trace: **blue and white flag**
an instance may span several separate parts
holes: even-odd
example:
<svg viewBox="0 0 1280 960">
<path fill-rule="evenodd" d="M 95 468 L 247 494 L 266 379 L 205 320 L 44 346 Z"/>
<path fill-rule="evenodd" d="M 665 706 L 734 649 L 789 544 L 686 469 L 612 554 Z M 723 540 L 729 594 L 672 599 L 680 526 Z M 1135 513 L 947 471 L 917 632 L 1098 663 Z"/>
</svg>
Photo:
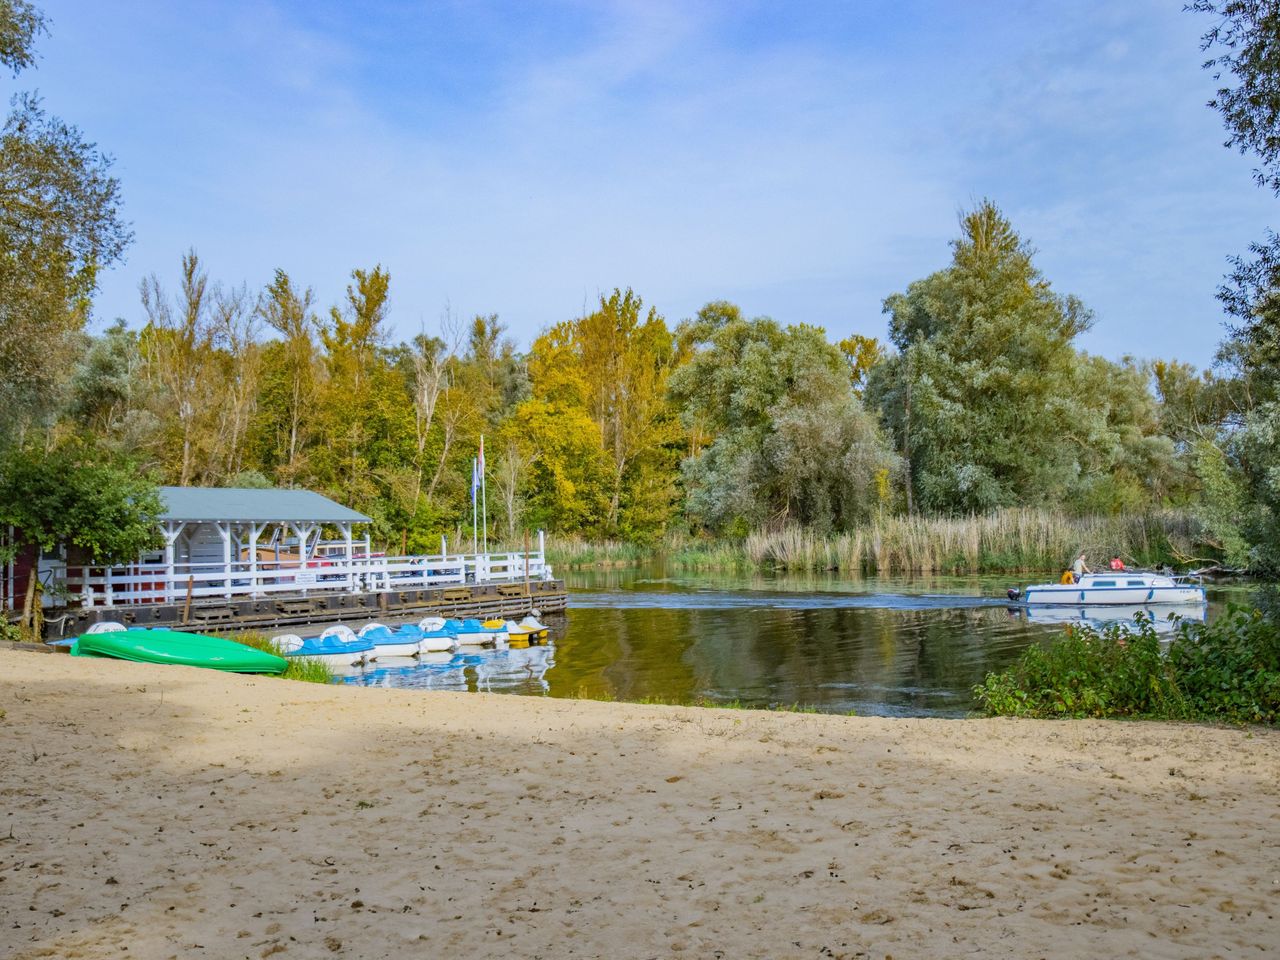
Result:
<svg viewBox="0 0 1280 960">
<path fill-rule="evenodd" d="M 476 503 L 477 495 L 480 485 L 480 474 L 478 461 L 473 458 L 473 472 L 471 486 L 471 499 L 474 508 Z"/>
</svg>

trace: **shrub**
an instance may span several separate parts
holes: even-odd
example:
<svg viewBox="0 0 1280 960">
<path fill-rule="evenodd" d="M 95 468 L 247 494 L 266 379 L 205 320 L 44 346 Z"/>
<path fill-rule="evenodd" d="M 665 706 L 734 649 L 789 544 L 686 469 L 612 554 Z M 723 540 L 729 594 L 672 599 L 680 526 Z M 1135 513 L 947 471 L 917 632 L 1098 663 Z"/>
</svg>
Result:
<svg viewBox="0 0 1280 960">
<path fill-rule="evenodd" d="M 992 715 L 1031 717 L 1139 717 L 1151 719 L 1273 723 L 1280 717 L 1280 631 L 1256 610 L 1234 608 L 1211 624 L 1181 623 L 1166 650 L 1148 619 L 1140 619 L 1136 628 L 1114 625 L 1100 630 L 1085 626 L 1070 628 L 1065 636 L 1046 646 L 1029 647 L 1009 670 L 991 674 L 973 691 L 984 711 Z"/>
</svg>

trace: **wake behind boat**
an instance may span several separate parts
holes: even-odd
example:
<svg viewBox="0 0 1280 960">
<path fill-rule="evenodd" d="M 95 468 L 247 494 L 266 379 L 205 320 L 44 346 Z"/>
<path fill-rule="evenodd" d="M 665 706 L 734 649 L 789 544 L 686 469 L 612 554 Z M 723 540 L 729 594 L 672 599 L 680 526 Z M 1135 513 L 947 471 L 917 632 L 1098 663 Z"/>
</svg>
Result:
<svg viewBox="0 0 1280 960">
<path fill-rule="evenodd" d="M 1206 604 L 1204 587 L 1198 582 L 1186 577 L 1179 577 L 1143 571 L 1112 571 L 1083 574 L 1078 582 L 1038 584 L 1026 587 L 1024 591 L 1009 590 L 1010 599 L 1016 601 L 1020 599 L 1028 605 L 1095 606 L 1100 605 L 1141 606 L 1171 604 Z"/>
</svg>

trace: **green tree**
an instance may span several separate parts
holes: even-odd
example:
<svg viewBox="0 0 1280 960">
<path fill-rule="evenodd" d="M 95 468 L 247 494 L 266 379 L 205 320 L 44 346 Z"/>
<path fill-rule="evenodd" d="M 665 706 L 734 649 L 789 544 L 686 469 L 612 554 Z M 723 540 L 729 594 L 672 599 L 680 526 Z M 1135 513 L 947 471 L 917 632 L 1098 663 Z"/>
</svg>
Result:
<svg viewBox="0 0 1280 960">
<path fill-rule="evenodd" d="M 158 518 L 164 509 L 154 482 L 126 461 L 117 460 L 92 446 L 68 445 L 49 451 L 11 449 L 0 463 L 0 525 L 15 528 L 15 546 L 31 545 L 49 549 L 64 543 L 93 564 L 109 564 L 135 561 L 140 554 L 161 544 Z"/>
<path fill-rule="evenodd" d="M 1092 314 L 1074 297 L 1057 295 L 1032 262 L 1032 250 L 993 203 L 985 201 L 961 218 L 961 237 L 953 242 L 952 265 L 885 299 L 885 310 L 890 316 L 890 336 L 900 355 L 876 368 L 867 395 L 880 409 L 909 468 L 909 500 L 933 511 L 983 510 L 1019 502 L 1051 500 L 1075 482 L 1081 470 L 1070 435 L 1080 407 L 1087 401 L 1073 390 L 1076 356 L 1071 341 L 1092 323 Z"/>
<path fill-rule="evenodd" d="M 825 530 L 850 526 L 880 505 L 878 480 L 897 466 L 875 422 L 854 394 L 844 359 L 819 328 L 803 325 L 784 328 L 769 318 L 745 320 L 738 311 L 718 307 L 683 326 L 679 334 L 693 346 L 692 356 L 671 376 L 670 393 L 687 425 L 697 424 L 715 439 L 682 465 L 690 516 L 714 531 L 741 534 L 756 526 L 797 522 Z"/>
<path fill-rule="evenodd" d="M 1248 505 L 1243 530 L 1250 545 L 1250 567 L 1259 573 L 1280 574 L 1280 409 L 1280 238 L 1269 232 L 1264 241 L 1251 245 L 1249 256 L 1233 258 L 1231 271 L 1218 293 L 1231 320 L 1230 337 L 1222 352 L 1234 362 L 1242 388 L 1239 417 L 1221 443 L 1247 490 Z M 1195 0 L 1188 9 L 1214 17 L 1215 23 L 1202 37 L 1202 48 L 1213 55 L 1205 64 L 1223 84 L 1209 105 L 1221 113 L 1228 135 L 1226 146 L 1254 156 L 1259 163 L 1253 174 L 1258 184 L 1280 197 L 1280 24 L 1280 6 L 1272 0 Z"/>
<path fill-rule="evenodd" d="M 390 275 L 379 266 L 371 270 L 353 270 L 344 306 L 331 308 L 328 322 L 320 329 L 325 375 L 316 403 L 317 438 L 310 456 L 310 476 L 322 491 L 374 518 L 378 535 L 387 540 L 406 529 L 405 505 L 413 451 L 413 404 L 403 372 L 392 365 L 392 352 L 388 350 L 385 324 L 389 303 Z"/>
<path fill-rule="evenodd" d="M 20 95 L 0 134 L 0 370 L 0 433 L 11 437 L 50 411 L 55 392 L 74 364 L 74 338 L 86 322 L 100 271 L 119 259 L 132 236 L 119 214 L 119 183 L 110 175 L 111 161 L 73 127 L 47 114 L 37 98 Z"/>
<path fill-rule="evenodd" d="M 611 295 L 601 297 L 598 308 L 585 316 L 558 324 L 535 342 L 529 363 L 535 397 L 548 401 L 553 395 L 583 411 L 596 426 L 599 445 L 611 467 L 602 530 L 631 539 L 648 540 L 659 534 L 669 520 L 673 506 L 681 430 L 675 413 L 666 400 L 666 384 L 677 355 L 675 342 L 662 317 L 652 307 L 645 311 L 641 298 L 632 291 L 615 289 Z"/>
<path fill-rule="evenodd" d="M 319 361 L 314 334 L 320 325 L 313 311 L 313 291 L 309 288 L 299 293 L 286 271 L 277 268 L 258 305 L 259 315 L 280 339 L 267 347 L 262 358 L 264 386 L 259 415 L 254 428 L 264 455 L 262 459 L 274 466 L 277 477 L 287 485 L 295 484 L 304 471 L 303 457 L 308 444 L 319 380 Z"/>
<path fill-rule="evenodd" d="M 0 0 L 0 64 L 11 69 L 15 76 L 23 69 L 35 63 L 34 41 L 38 34 L 47 34 L 47 17 L 27 0 Z"/>
</svg>

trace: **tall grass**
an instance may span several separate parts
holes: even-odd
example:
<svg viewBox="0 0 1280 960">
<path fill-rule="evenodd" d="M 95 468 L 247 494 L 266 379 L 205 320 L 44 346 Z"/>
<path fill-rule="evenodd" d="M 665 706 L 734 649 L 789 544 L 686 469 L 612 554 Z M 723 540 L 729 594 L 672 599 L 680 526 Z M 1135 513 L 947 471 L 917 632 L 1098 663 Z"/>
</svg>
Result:
<svg viewBox="0 0 1280 960">
<path fill-rule="evenodd" d="M 653 555 L 653 548 L 638 544 L 613 540 L 591 541 L 573 537 L 552 537 L 547 541 L 546 560 L 554 566 L 573 568 L 588 567 L 629 566 L 646 560 Z"/>
<path fill-rule="evenodd" d="M 547 548 L 553 563 L 565 566 L 619 566 L 661 556 L 674 566 L 687 569 L 740 570 L 839 571 L 849 576 L 927 573 L 986 573 L 1060 570 L 1083 550 L 1096 565 L 1117 554 L 1131 564 L 1146 565 L 1158 562 L 1186 562 L 1205 555 L 1203 529 L 1191 515 L 1171 510 L 1116 516 L 1078 516 L 1044 508 L 1008 508 L 988 513 L 956 517 L 882 515 L 849 532 L 825 535 L 797 526 L 755 531 L 740 541 L 693 538 L 675 533 L 653 548 L 615 542 L 595 544 L 580 540 L 554 541 Z"/>
<path fill-rule="evenodd" d="M 838 570 L 851 574 L 1006 572 L 1061 569 L 1083 550 L 1098 564 L 1117 553 L 1131 563 L 1146 564 L 1189 559 L 1201 533 L 1198 522 L 1186 515 L 1170 511 L 1118 516 L 1074 516 L 1063 512 L 1030 508 L 1011 508 L 984 514 L 959 517 L 882 516 L 851 532 L 824 537 L 798 527 L 752 533 L 742 546 L 749 566 L 801 570 Z"/>
<path fill-rule="evenodd" d="M 280 676 L 285 679 L 327 684 L 333 682 L 334 674 L 328 665 L 317 659 L 306 657 L 286 657 L 287 667 Z M 252 648 L 284 658 L 284 653 L 274 639 L 256 631 L 224 635 L 225 638 Z"/>
</svg>

